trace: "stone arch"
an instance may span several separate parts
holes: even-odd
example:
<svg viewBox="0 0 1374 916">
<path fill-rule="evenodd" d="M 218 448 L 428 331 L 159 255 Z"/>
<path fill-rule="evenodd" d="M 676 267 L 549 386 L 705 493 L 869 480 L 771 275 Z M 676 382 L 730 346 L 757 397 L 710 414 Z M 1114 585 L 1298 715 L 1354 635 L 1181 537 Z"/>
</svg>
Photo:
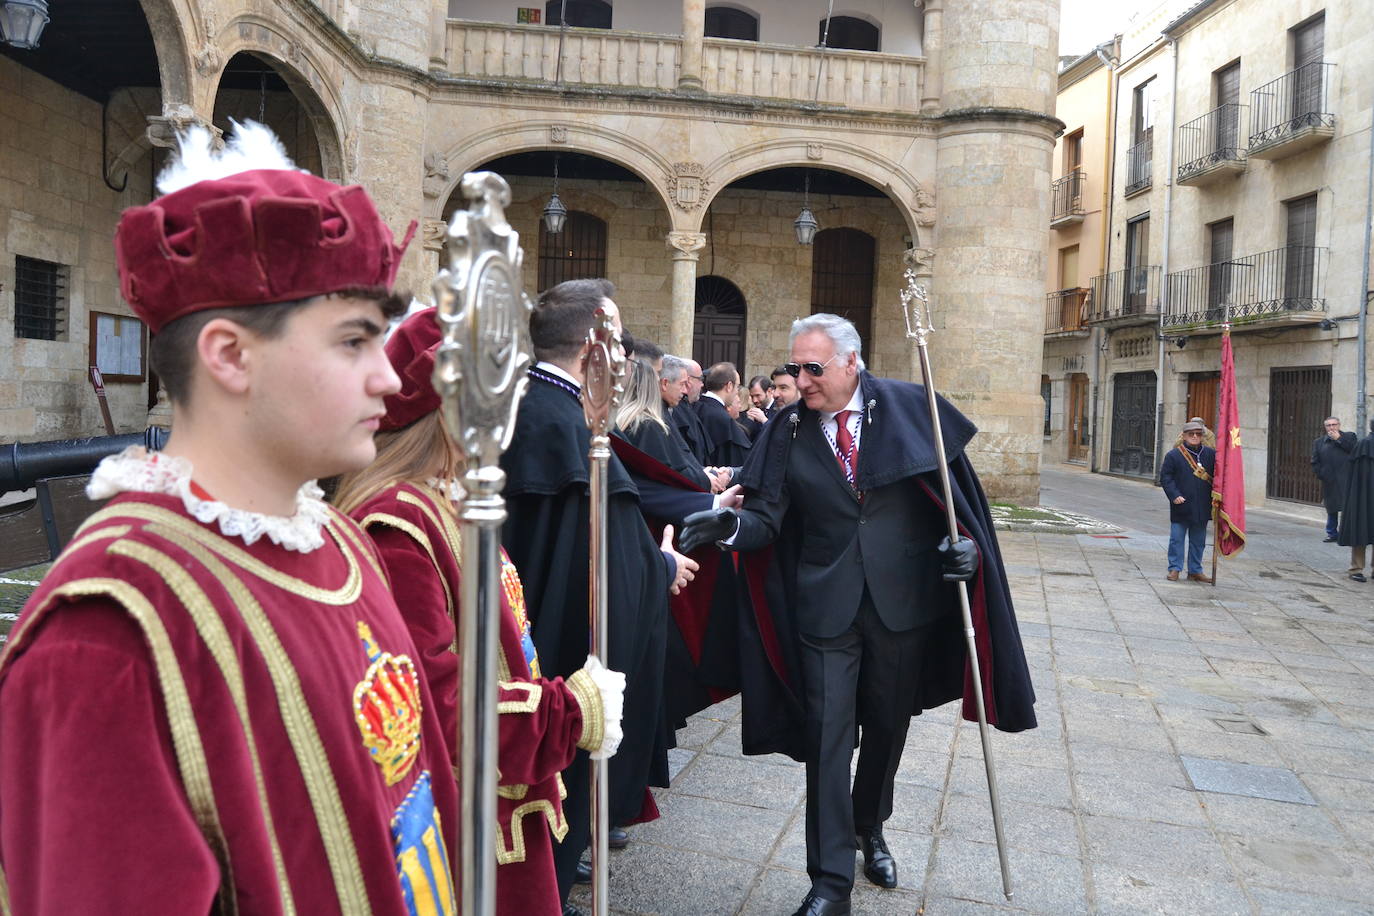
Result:
<svg viewBox="0 0 1374 916">
<path fill-rule="evenodd" d="M 628 135 L 595 125 L 574 125 L 548 121 L 526 121 L 517 126 L 502 125 L 462 138 L 443 153 L 449 168 L 450 184 L 441 195 L 426 201 L 426 217 L 436 219 L 442 216 L 442 208 L 455 191 L 464 173 L 494 159 L 523 152 L 544 151 L 565 151 L 597 156 L 633 172 L 657 195 L 675 230 L 696 231 L 700 218 L 700 211 L 688 220 L 688 215 L 671 205 L 665 184 L 674 173 L 673 164 L 648 145 Z M 678 225 L 690 221 L 692 226 Z M 697 208 L 704 213 L 704 205 Z"/>
<path fill-rule="evenodd" d="M 862 180 L 883 192 L 897 209 L 917 247 L 928 244 L 931 239 L 922 237 L 919 230 L 931 220 L 917 211 L 929 208 L 933 198 L 917 178 L 900 165 L 856 144 L 829 140 L 822 144 L 802 138 L 764 141 L 742 148 L 717 158 L 705 167 L 712 182 L 701 210 L 707 210 L 721 190 L 738 180 L 759 172 L 786 167 L 821 169 L 843 173 Z"/>
<path fill-rule="evenodd" d="M 245 15 L 231 22 L 220 32 L 223 42 L 217 44 L 222 60 L 217 61 L 212 90 L 208 95 L 211 112 L 225 65 L 237 54 L 247 52 L 257 57 L 274 70 L 284 81 L 309 118 L 319 146 L 321 159 L 321 177 L 334 181 L 345 182 L 357 169 L 356 135 L 344 113 L 346 109 L 340 94 L 338 80 L 325 79 L 326 67 L 306 41 L 284 32 L 279 23 L 271 23 Z"/>
<path fill-rule="evenodd" d="M 186 26 L 196 20 L 187 3 L 177 0 L 138 0 L 148 23 L 156 52 L 160 77 L 162 108 L 165 114 L 193 108 L 194 102 L 193 68 Z"/>
</svg>

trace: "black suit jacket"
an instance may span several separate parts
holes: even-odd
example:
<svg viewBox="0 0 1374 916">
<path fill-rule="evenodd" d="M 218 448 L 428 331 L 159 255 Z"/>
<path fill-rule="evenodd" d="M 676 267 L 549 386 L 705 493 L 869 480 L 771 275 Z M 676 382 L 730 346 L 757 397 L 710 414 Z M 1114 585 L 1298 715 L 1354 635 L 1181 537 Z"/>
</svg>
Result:
<svg viewBox="0 0 1374 916">
<path fill-rule="evenodd" d="M 684 399 L 670 411 L 673 423 L 678 430 L 690 453 L 701 467 L 707 466 L 711 444 L 702 425 L 696 406 Z"/>
<path fill-rule="evenodd" d="M 751 445 L 751 439 L 729 414 L 724 405 L 714 398 L 703 395 L 698 403 L 698 411 L 707 438 L 711 443 L 706 462 L 707 466 L 728 467 L 738 467 L 743 465 Z"/>
<path fill-rule="evenodd" d="M 776 539 L 791 508 L 794 522 L 800 525 L 801 548 L 798 560 L 796 621 L 799 632 L 816 637 L 832 637 L 842 632 L 853 622 L 866 586 L 883 623 L 892 631 L 908 630 L 943 614 L 945 606 L 922 593 L 940 580 L 940 562 L 936 547 L 946 532 L 944 519 L 914 478 L 903 478 L 860 495 L 848 482 L 820 427 L 818 413 L 808 411 L 797 425 L 798 436 L 786 469 L 783 485 L 776 498 L 751 498 L 742 511 L 735 549 L 754 550 Z M 861 466 L 865 455 L 861 436 L 859 460 Z"/>
</svg>

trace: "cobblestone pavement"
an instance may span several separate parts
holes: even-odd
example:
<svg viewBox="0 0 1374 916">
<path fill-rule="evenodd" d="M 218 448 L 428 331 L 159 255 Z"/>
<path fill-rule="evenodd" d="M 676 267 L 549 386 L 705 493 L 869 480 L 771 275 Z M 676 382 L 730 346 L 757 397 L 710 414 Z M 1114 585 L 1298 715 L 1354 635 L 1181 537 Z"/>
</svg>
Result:
<svg viewBox="0 0 1374 916">
<path fill-rule="evenodd" d="M 1039 729 L 1018 735 L 993 734 L 1016 892 L 1011 905 L 1002 897 L 976 725 L 957 723 L 952 705 L 914 719 L 898 778 L 896 810 L 885 831 L 900 867 L 900 888 L 880 891 L 859 878 L 853 905 L 859 914 L 946 914 L 1013 910 L 1039 913 L 1320 914 L 1374 913 L 1374 586 L 1346 579 L 1347 549 L 1322 544 L 1320 518 L 1252 510 L 1248 550 L 1222 565 L 1217 587 L 1165 580 L 1165 499 L 1150 485 L 1050 467 L 1044 471 L 1043 503 L 1107 520 L 1125 529 L 1119 537 L 1005 532 L 1001 539 L 1038 699 Z M 612 856 L 612 911 L 627 914 L 788 914 L 806 893 L 802 767 L 780 757 L 746 758 L 739 754 L 739 706 L 733 700 L 705 711 L 680 732 L 672 787 L 659 792 L 661 820 L 631 828 L 632 845 Z"/>
</svg>

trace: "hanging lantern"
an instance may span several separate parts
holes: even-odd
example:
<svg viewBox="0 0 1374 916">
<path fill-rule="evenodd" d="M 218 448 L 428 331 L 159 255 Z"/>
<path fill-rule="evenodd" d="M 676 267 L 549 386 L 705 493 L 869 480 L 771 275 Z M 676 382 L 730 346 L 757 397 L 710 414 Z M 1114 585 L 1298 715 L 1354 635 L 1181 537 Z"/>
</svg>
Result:
<svg viewBox="0 0 1374 916">
<path fill-rule="evenodd" d="M 24 50 L 33 50 L 38 47 L 40 36 L 49 21 L 47 0 L 0 0 L 0 40 L 14 47 Z"/>
<path fill-rule="evenodd" d="M 543 220 L 548 233 L 557 235 L 562 231 L 568 211 L 555 190 L 542 212 Z"/>
<path fill-rule="evenodd" d="M 811 245 L 818 228 L 818 224 L 811 210 L 804 206 L 799 215 L 794 221 L 794 226 L 798 243 L 802 245 Z"/>
</svg>

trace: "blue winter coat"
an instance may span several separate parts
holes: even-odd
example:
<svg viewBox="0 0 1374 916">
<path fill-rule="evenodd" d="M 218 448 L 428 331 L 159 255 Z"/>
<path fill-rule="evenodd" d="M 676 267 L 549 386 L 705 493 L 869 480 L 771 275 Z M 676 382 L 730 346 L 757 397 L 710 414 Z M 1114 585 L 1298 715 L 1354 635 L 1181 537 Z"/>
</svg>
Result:
<svg viewBox="0 0 1374 916">
<path fill-rule="evenodd" d="M 1180 445 L 1170 450 L 1162 464 L 1160 481 L 1169 501 L 1171 523 L 1183 523 L 1191 527 L 1206 524 L 1211 518 L 1211 502 L 1212 482 L 1195 476 L 1191 466 L 1182 451 L 1184 447 Z M 1202 445 L 1198 461 L 1210 476 L 1215 472 L 1215 449 Z M 1175 504 L 1174 500 L 1181 495 L 1187 500 L 1181 504 Z"/>
</svg>

